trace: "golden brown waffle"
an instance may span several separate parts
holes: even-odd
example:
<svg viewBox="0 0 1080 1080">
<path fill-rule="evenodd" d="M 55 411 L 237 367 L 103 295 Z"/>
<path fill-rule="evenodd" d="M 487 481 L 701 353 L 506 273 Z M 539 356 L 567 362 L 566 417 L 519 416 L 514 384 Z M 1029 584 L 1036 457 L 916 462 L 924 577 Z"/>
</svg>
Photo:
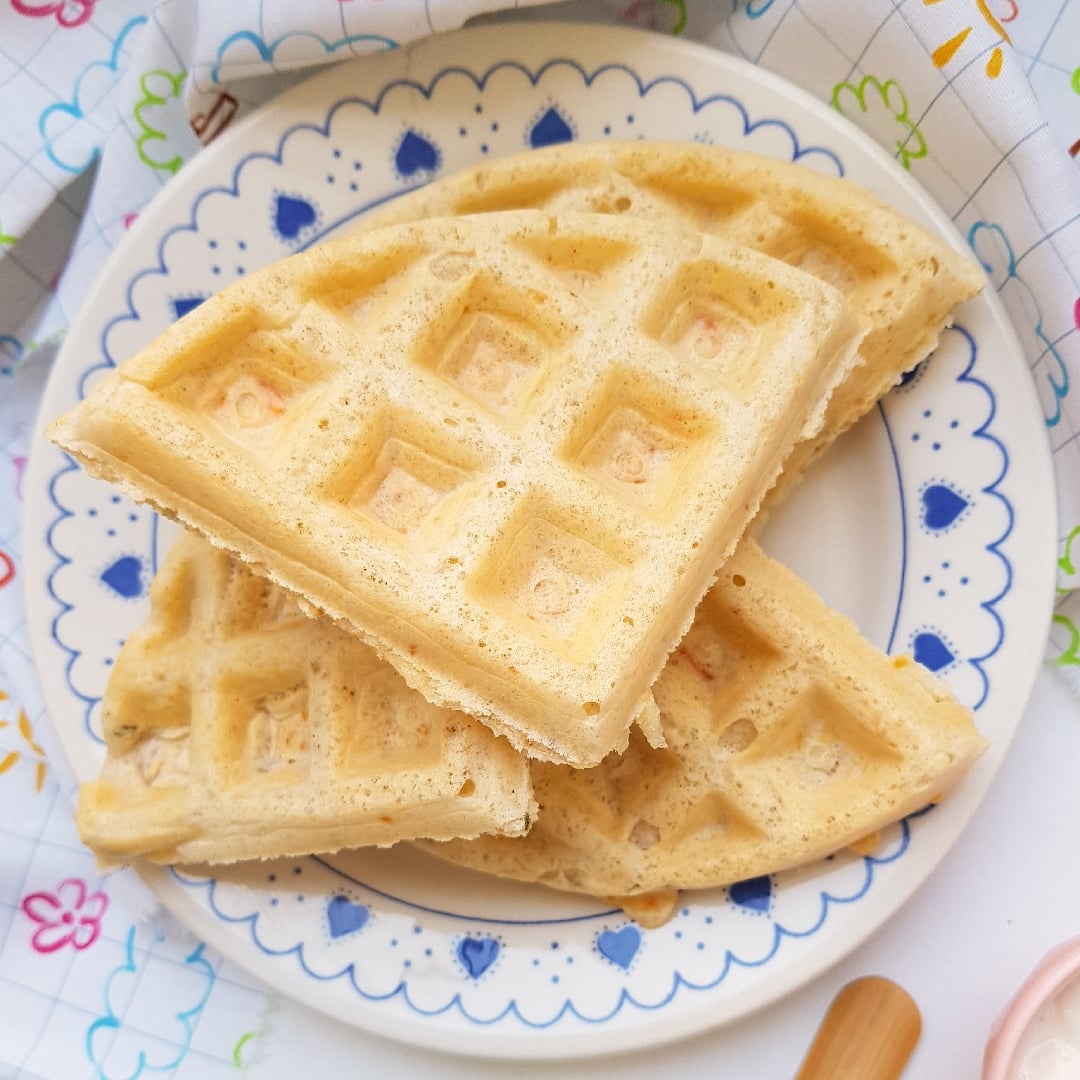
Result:
<svg viewBox="0 0 1080 1080">
<path fill-rule="evenodd" d="M 746 539 L 726 565 L 654 689 L 668 746 L 653 750 L 635 733 L 628 750 L 587 771 L 536 762 L 530 766 L 540 813 L 527 836 L 421 845 L 445 859 L 500 875 L 600 897 L 625 899 L 628 910 L 647 919 L 670 912 L 671 890 L 720 886 L 807 863 L 837 851 L 932 802 L 949 790 L 981 754 L 985 745 L 968 710 L 955 701 L 944 685 L 907 657 L 888 657 L 867 642 L 848 619 L 830 610 L 808 585 Z"/>
<path fill-rule="evenodd" d="M 626 745 L 630 725 L 721 563 L 731 553 L 794 442 L 817 431 L 830 389 L 849 374 L 863 328 L 833 288 L 774 259 L 644 218 L 523 212 L 411 223 L 356 235 L 277 263 L 225 290 L 178 322 L 157 342 L 101 380 L 83 404 L 51 426 L 49 435 L 91 471 L 188 525 L 355 630 L 432 702 L 473 713 L 530 754 L 582 767 Z"/>
<path fill-rule="evenodd" d="M 607 143 L 569 143 L 494 160 L 432 183 L 383 206 L 359 221 L 364 228 L 429 217 L 534 207 L 554 213 L 587 212 L 640 216 L 716 235 L 774 256 L 819 276 L 837 287 L 871 326 L 860 350 L 865 360 L 833 395 L 822 431 L 794 448 L 777 487 L 783 491 L 830 442 L 864 415 L 909 370 L 930 354 L 956 306 L 982 289 L 985 275 L 973 262 L 854 183 L 822 175 L 800 165 L 704 144 L 614 141 Z"/>
<path fill-rule="evenodd" d="M 472 718 L 433 707 L 359 641 L 326 619 L 308 619 L 287 594 L 195 536 L 181 535 L 152 584 L 150 620 L 127 639 L 114 666 L 102 703 L 107 755 L 101 776 L 82 787 L 76 818 L 82 840 L 107 864 L 145 855 L 155 862 L 220 863 L 394 843 L 405 838 L 473 836 L 492 831 L 523 833 L 535 811 L 524 758 Z"/>
</svg>

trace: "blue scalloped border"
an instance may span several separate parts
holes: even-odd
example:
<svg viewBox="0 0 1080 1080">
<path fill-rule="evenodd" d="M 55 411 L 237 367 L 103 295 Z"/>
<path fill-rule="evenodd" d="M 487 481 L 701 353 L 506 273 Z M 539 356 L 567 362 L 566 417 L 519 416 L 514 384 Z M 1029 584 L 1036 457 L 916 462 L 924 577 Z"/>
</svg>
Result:
<svg viewBox="0 0 1080 1080">
<path fill-rule="evenodd" d="M 50 636 L 67 656 L 64 668 L 65 681 L 69 691 L 83 706 L 83 727 L 88 737 L 100 746 L 104 742 L 91 728 L 91 713 L 100 699 L 89 697 L 77 690 L 71 677 L 71 671 L 81 655 L 81 650 L 65 642 L 59 631 L 60 621 L 75 607 L 61 598 L 54 587 L 54 579 L 73 560 L 58 550 L 53 541 L 53 533 L 67 519 L 75 515 L 62 504 L 55 493 L 56 486 L 65 475 L 78 471 L 80 467 L 70 455 L 64 454 L 64 465 L 49 480 L 48 489 L 49 499 L 59 513 L 46 530 L 46 545 L 56 558 L 56 562 L 46 579 L 46 587 L 49 595 L 59 608 L 50 623 Z"/>
<path fill-rule="evenodd" d="M 977 712 L 987 701 L 991 688 L 991 679 L 984 665 L 1003 648 L 1006 637 L 1006 626 L 996 608 L 1013 587 L 1013 566 L 1001 547 L 1012 533 L 1015 525 L 1015 512 L 1012 504 L 999 488 L 1010 470 L 1011 459 L 1007 446 L 990 430 L 997 415 L 997 398 L 992 388 L 974 373 L 979 360 L 979 347 L 973 334 L 959 322 L 955 322 L 942 333 L 957 334 L 962 338 L 967 350 L 967 362 L 954 381 L 978 388 L 987 399 L 987 416 L 972 433 L 972 437 L 986 442 L 993 446 L 1000 459 L 1000 470 L 994 479 L 979 489 L 980 494 L 993 499 L 1005 509 L 1006 523 L 1000 535 L 984 543 L 983 548 L 998 560 L 1004 571 L 1004 584 L 997 594 L 981 601 L 979 606 L 991 620 L 996 629 L 994 643 L 979 656 L 965 658 L 964 663 L 977 672 L 983 692 L 971 706 Z M 905 552 L 902 574 L 907 571 L 908 513 L 904 489 L 901 483 L 899 487 Z M 900 469 L 892 427 L 886 411 L 879 406 L 899 479 Z M 888 652 L 895 647 L 900 613 L 899 608 L 890 634 Z M 899 595 L 905 595 L 902 586 Z"/>
<path fill-rule="evenodd" d="M 219 882 L 212 878 L 187 878 L 174 868 L 170 868 L 170 875 L 184 887 L 193 891 L 205 890 L 207 906 L 220 921 L 234 925 L 246 924 L 252 944 L 268 957 L 295 956 L 300 969 L 311 978 L 321 982 L 334 982 L 344 978 L 359 997 L 375 1004 L 398 998 L 420 1017 L 437 1017 L 455 1009 L 470 1023 L 487 1027 L 511 1017 L 529 1029 L 546 1030 L 568 1016 L 592 1026 L 609 1022 L 627 1005 L 651 1013 L 670 1004 L 681 991 L 704 992 L 719 986 L 735 968 L 754 968 L 763 966 L 777 955 L 785 941 L 809 937 L 820 930 L 834 907 L 855 903 L 870 891 L 878 867 L 894 863 L 906 853 L 911 842 L 910 818 L 899 823 L 901 834 L 897 849 L 885 857 L 863 856 L 864 876 L 858 888 L 849 896 L 836 895 L 824 889 L 819 892 L 819 915 L 809 927 L 799 931 L 774 922 L 772 942 L 765 954 L 756 959 L 743 958 L 725 947 L 719 974 L 713 979 L 697 983 L 674 970 L 671 990 L 656 1002 L 642 1002 L 624 988 L 608 1013 L 587 1015 L 567 997 L 547 1020 L 529 1019 L 513 996 L 495 1016 L 476 1016 L 471 1013 L 457 992 L 439 1008 L 423 1008 L 411 999 L 407 982 L 402 980 L 391 990 L 382 994 L 369 994 L 358 984 L 355 973 L 356 965 L 351 961 L 335 972 L 320 973 L 312 969 L 306 960 L 304 941 L 280 950 L 268 946 L 260 938 L 258 924 L 263 913 L 257 911 L 241 916 L 227 915 L 218 905 L 215 894 Z M 366 888 L 370 887 L 321 860 L 314 860 L 343 879 Z M 462 918 L 474 926 L 502 925 L 501 921 L 470 916 Z M 604 912 L 587 918 L 600 920 L 612 912 Z M 911 818 L 930 812 L 926 809 Z"/>
<path fill-rule="evenodd" d="M 1011 503 L 1000 490 L 1000 485 L 1009 471 L 1010 459 L 1007 446 L 989 430 L 997 412 L 997 399 L 989 385 L 973 374 L 978 358 L 978 346 L 972 334 L 960 324 L 954 324 L 948 332 L 957 332 L 966 340 L 970 353 L 970 361 L 957 380 L 976 386 L 985 393 L 989 401 L 989 413 L 985 421 L 973 434 L 975 438 L 986 440 L 994 446 L 1001 456 L 1002 465 L 999 475 L 981 489 L 981 493 L 998 501 L 1006 510 L 1007 524 L 1000 537 L 985 544 L 985 549 L 999 560 L 1005 570 L 1005 583 L 997 595 L 981 602 L 980 606 L 997 626 L 997 638 L 992 648 L 979 657 L 968 657 L 967 661 L 979 674 L 983 687 L 983 694 L 973 707 L 976 711 L 984 704 L 990 692 L 990 678 L 984 666 L 988 660 L 999 652 L 1005 640 L 1006 630 L 1004 622 L 996 608 L 1003 598 L 1012 590 L 1013 570 L 1011 562 L 1002 550 L 1002 546 L 1011 534 L 1015 523 L 1015 513 Z"/>
</svg>

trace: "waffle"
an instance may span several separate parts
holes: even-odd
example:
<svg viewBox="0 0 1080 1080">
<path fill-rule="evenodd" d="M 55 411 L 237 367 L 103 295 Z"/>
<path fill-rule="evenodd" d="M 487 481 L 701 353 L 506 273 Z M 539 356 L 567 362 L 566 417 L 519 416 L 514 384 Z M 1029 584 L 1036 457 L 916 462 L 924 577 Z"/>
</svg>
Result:
<svg viewBox="0 0 1080 1080">
<path fill-rule="evenodd" d="M 432 183 L 383 206 L 361 219 L 364 228 L 428 217 L 534 207 L 555 213 L 592 212 L 639 216 L 713 234 L 771 255 L 819 276 L 841 290 L 871 327 L 860 349 L 864 360 L 831 397 L 825 424 L 815 436 L 793 447 L 776 490 L 780 495 L 836 437 L 862 417 L 895 384 L 931 352 L 956 306 L 982 289 L 985 276 L 975 264 L 853 182 L 821 175 L 804 166 L 704 144 L 614 141 L 609 143 L 568 143 L 491 161 Z"/>
<path fill-rule="evenodd" d="M 393 843 L 415 837 L 470 837 L 489 832 L 523 833 L 535 812 L 526 763 L 509 745 L 471 718 L 431 706 L 367 647 L 327 619 L 308 619 L 289 595 L 192 534 L 181 535 L 151 586 L 151 613 L 147 622 L 127 639 L 112 670 L 102 704 L 107 756 L 101 775 L 81 788 L 76 820 L 82 839 L 106 864 L 143 856 L 157 862 L 220 863 Z"/>
<path fill-rule="evenodd" d="M 908 657 L 889 657 L 867 642 L 847 618 L 828 609 L 812 588 L 747 539 L 724 567 L 654 689 L 668 745 L 653 750 L 635 733 L 627 751 L 590 770 L 575 770 L 540 762 L 530 763 L 539 815 L 527 836 L 420 845 L 444 859 L 506 877 L 617 900 L 636 916 L 664 918 L 676 890 L 722 886 L 804 864 L 838 851 L 934 801 L 954 786 L 986 746 L 970 715 L 935 678 Z"/>
<path fill-rule="evenodd" d="M 49 435 L 96 474 L 203 534 L 358 634 L 432 702 L 475 715 L 530 755 L 585 768 L 623 747 L 670 650 L 690 625 L 695 607 L 756 511 L 793 442 L 818 430 L 829 392 L 851 369 L 864 328 L 834 288 L 773 258 L 645 219 L 521 212 L 411 223 L 354 235 L 292 257 L 231 286 L 176 323 L 160 340 L 100 380 L 84 403 L 49 427 Z"/>
</svg>

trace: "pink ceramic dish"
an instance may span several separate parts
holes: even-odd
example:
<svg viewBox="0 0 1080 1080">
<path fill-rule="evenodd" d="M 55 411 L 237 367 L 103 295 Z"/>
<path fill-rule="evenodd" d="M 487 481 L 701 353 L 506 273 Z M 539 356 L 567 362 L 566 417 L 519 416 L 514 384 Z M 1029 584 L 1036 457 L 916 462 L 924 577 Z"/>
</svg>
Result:
<svg viewBox="0 0 1080 1080">
<path fill-rule="evenodd" d="M 1010 1001 L 994 1025 L 984 1054 L 982 1080 L 1027 1080 L 1035 1077 L 1056 1078 L 1080 1075 L 1080 936 L 1064 942 L 1049 952 L 1034 969 Z"/>
</svg>

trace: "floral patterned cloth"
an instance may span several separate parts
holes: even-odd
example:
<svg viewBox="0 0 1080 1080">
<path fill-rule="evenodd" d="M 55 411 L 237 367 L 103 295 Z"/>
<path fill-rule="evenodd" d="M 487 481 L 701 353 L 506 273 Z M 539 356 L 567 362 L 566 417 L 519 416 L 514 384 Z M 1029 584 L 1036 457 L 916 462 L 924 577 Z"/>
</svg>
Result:
<svg viewBox="0 0 1080 1080">
<path fill-rule="evenodd" d="M 0 1075 L 201 1078 L 258 1072 L 273 1007 L 289 1007 L 160 912 L 138 880 L 126 873 L 103 879 L 73 829 L 70 799 L 74 786 L 36 686 L 19 588 L 21 488 L 36 407 L 53 354 L 95 275 L 145 205 L 189 161 L 242 116 L 321 64 L 382 50 L 513 5 L 495 0 L 235 0 L 229 4 L 196 0 L 0 0 L 0 538 Z M 1072 550 L 1080 531 L 1080 400 L 1074 379 L 1080 353 L 1080 0 L 1040 4 L 1018 0 L 732 0 L 566 0 L 556 16 L 637 25 L 714 44 L 792 80 L 870 133 L 939 201 L 984 266 L 1016 326 L 1041 401 L 1060 490 L 1059 600 L 1048 645 L 1048 661 L 1080 686 L 1080 560 Z"/>
</svg>

